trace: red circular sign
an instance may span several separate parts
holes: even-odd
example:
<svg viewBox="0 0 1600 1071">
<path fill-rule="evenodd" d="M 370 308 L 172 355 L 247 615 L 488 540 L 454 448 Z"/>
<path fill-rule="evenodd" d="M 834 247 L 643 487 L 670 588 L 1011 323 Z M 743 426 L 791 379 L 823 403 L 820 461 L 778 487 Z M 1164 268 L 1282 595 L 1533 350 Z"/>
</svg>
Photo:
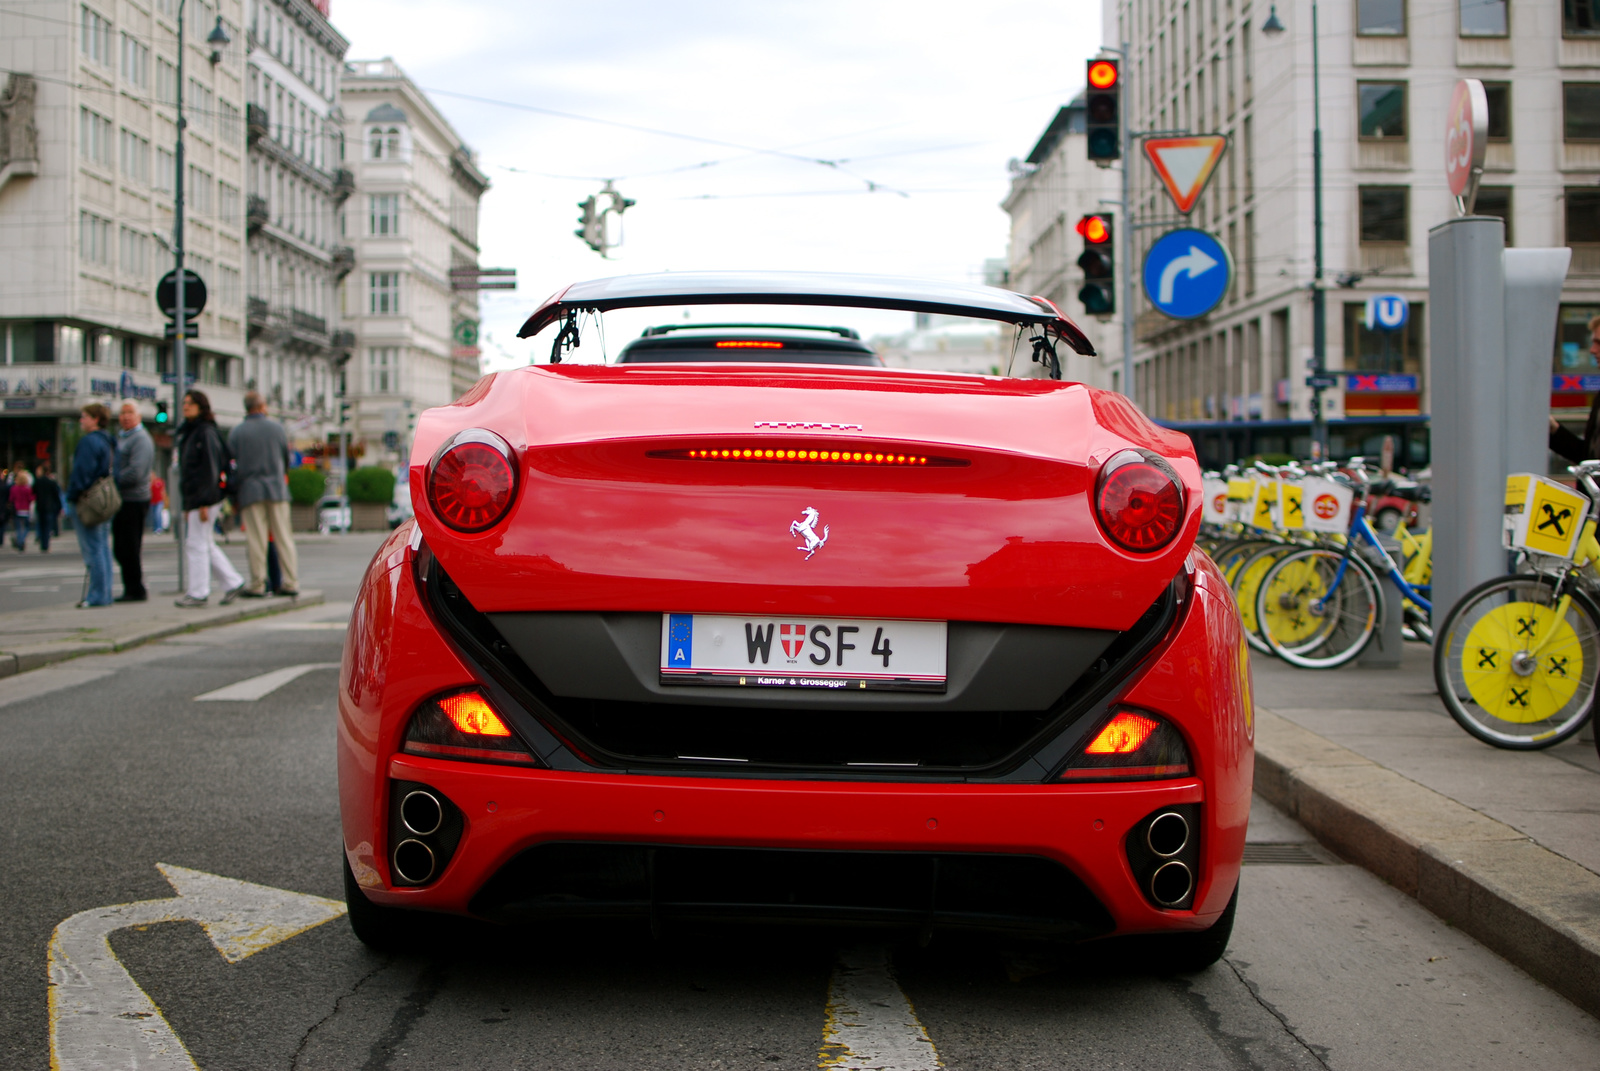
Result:
<svg viewBox="0 0 1600 1071">
<path fill-rule="evenodd" d="M 1227 499 L 1226 493 L 1218 493 L 1213 500 L 1213 511 L 1220 514 L 1225 512 Z"/>
<path fill-rule="evenodd" d="M 1337 497 L 1327 492 L 1317 495 L 1313 503 L 1313 510 L 1318 517 L 1324 520 L 1333 519 L 1339 511 L 1339 505 Z"/>
<path fill-rule="evenodd" d="M 1481 173 L 1486 152 L 1487 132 L 1487 98 L 1481 82 L 1475 79 L 1462 79 L 1456 84 L 1448 110 L 1445 135 L 1446 177 L 1452 196 L 1465 197 L 1475 173 Z"/>
</svg>

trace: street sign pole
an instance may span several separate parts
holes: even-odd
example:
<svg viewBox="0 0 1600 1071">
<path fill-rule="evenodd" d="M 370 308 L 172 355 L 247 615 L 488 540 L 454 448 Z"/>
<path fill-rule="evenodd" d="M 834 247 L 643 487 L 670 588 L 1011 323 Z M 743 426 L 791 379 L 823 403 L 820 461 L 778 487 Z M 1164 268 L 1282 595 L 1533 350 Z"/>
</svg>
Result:
<svg viewBox="0 0 1600 1071">
<path fill-rule="evenodd" d="M 181 423 L 187 364 L 185 325 L 186 281 L 184 271 L 184 184 L 185 157 L 184 134 L 186 123 L 183 110 L 184 70 L 184 38 L 185 0 L 179 0 L 177 18 L 176 116 L 174 224 L 174 253 L 176 277 L 176 294 L 173 312 L 174 414 Z M 174 432 L 167 492 L 171 504 L 172 528 L 176 544 L 178 593 L 181 597 L 188 591 L 185 555 L 185 520 L 181 495 L 181 468 L 177 438 Z"/>
<path fill-rule="evenodd" d="M 1324 240 L 1322 128 L 1320 122 L 1320 72 L 1318 38 L 1318 4 L 1313 0 L 1311 7 L 1311 22 L 1313 118 L 1314 273 L 1312 297 L 1313 331 L 1313 374 L 1320 377 L 1326 373 L 1326 295 L 1324 287 Z M 1311 402 L 1313 441 L 1313 455 L 1319 461 L 1328 457 L 1328 432 L 1323 406 L 1322 387 L 1313 387 Z"/>
<path fill-rule="evenodd" d="M 1131 170 L 1132 162 L 1129 109 L 1118 109 L 1121 122 L 1121 201 L 1122 216 L 1117 261 L 1122 265 L 1119 302 L 1122 331 L 1122 394 L 1137 406 L 1134 365 L 1134 296 L 1132 248 L 1133 220 L 1131 193 Z M 1121 43 L 1121 55 L 1125 59 L 1131 54 L 1129 41 Z M 1127 97 L 1130 104 L 1138 98 L 1131 94 Z M 1133 64 L 1125 64 L 1126 69 L 1131 72 Z"/>
</svg>

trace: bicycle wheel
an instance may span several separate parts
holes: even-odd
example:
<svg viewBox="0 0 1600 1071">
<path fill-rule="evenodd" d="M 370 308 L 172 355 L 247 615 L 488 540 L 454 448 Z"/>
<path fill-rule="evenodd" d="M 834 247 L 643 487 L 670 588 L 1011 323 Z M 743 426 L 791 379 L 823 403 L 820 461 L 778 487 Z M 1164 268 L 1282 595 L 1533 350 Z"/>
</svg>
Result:
<svg viewBox="0 0 1600 1071">
<path fill-rule="evenodd" d="M 1357 556 L 1351 555 L 1340 577 L 1340 564 L 1346 561 L 1341 551 L 1324 548 L 1308 548 L 1285 556 L 1274 563 L 1258 585 L 1256 614 L 1264 644 L 1275 655 L 1300 668 L 1323 669 L 1340 667 L 1358 657 L 1370 641 L 1383 612 L 1382 595 L 1372 569 Z"/>
<path fill-rule="evenodd" d="M 1230 583 L 1241 565 L 1253 554 L 1264 547 L 1275 544 L 1253 538 L 1245 538 L 1232 540 L 1219 546 L 1211 555 L 1219 570 Z"/>
<path fill-rule="evenodd" d="M 1452 716 L 1468 733 L 1499 748 L 1531 750 L 1550 746 L 1576 733 L 1590 713 L 1600 670 L 1600 608 L 1582 591 L 1568 590 L 1572 598 L 1559 618 L 1554 581 L 1542 575 L 1520 575 L 1492 579 L 1469 590 L 1454 606 L 1438 631 L 1434 649 L 1434 673 L 1438 690 Z"/>
<path fill-rule="evenodd" d="M 1257 612 L 1257 599 L 1260 583 L 1277 560 L 1295 551 L 1296 547 L 1291 544 L 1274 543 L 1267 545 L 1250 556 L 1238 568 L 1231 580 L 1247 641 L 1252 648 L 1265 654 L 1273 652 L 1261 635 Z"/>
</svg>

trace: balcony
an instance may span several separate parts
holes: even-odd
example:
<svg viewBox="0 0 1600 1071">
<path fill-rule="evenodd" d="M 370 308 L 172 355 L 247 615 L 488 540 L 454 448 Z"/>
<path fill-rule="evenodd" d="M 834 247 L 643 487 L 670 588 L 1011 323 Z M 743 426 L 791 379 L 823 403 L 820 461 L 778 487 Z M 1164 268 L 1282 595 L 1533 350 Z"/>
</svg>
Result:
<svg viewBox="0 0 1600 1071">
<path fill-rule="evenodd" d="M 253 144 L 259 139 L 268 135 L 270 130 L 268 111 L 263 106 L 253 103 L 247 104 L 246 115 L 248 143 Z"/>
<path fill-rule="evenodd" d="M 356 343 L 355 333 L 347 329 L 334 330 L 330 336 L 330 347 L 335 350 L 349 351 L 355 347 Z"/>
<path fill-rule="evenodd" d="M 355 252 L 352 247 L 344 246 L 337 246 L 332 249 L 332 268 L 337 279 L 341 279 L 352 271 L 355 265 Z"/>
<path fill-rule="evenodd" d="M 328 335 L 326 320 L 322 317 L 297 309 L 291 309 L 291 322 L 296 330 L 319 335 Z"/>
<path fill-rule="evenodd" d="M 340 168 L 334 174 L 334 178 L 332 194 L 336 204 L 341 204 L 355 192 L 355 181 L 353 172 L 348 169 Z"/>
<path fill-rule="evenodd" d="M 252 235 L 258 232 L 269 220 L 269 207 L 265 198 L 255 194 L 250 194 L 247 198 L 246 216 L 247 232 Z"/>
</svg>

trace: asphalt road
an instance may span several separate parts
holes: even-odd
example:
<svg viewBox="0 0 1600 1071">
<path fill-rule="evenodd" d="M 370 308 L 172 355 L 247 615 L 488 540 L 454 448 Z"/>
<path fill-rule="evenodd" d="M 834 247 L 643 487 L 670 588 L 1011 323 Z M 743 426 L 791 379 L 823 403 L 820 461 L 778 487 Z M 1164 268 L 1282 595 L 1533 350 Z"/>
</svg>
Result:
<svg viewBox="0 0 1600 1071">
<path fill-rule="evenodd" d="M 704 929 L 651 939 L 639 931 L 509 934 L 470 926 L 449 929 L 415 956 L 371 954 L 336 916 L 229 963 L 195 921 L 158 922 L 113 929 L 101 967 L 127 971 L 156 1011 L 121 1010 L 105 997 L 97 1026 L 165 1021 L 201 1069 L 814 1068 L 824 1056 L 825 1031 L 848 1019 L 878 1024 L 884 1050 L 906 1067 L 985 1068 L 1555 1068 L 1600 1066 L 1600 1024 L 1367 874 L 1321 853 L 1294 824 L 1259 803 L 1252 830 L 1252 857 L 1291 860 L 1247 865 L 1233 944 L 1223 963 L 1194 977 L 1152 978 L 1130 963 L 936 940 L 929 948 L 876 944 L 861 934 Z M 120 654 L 86 658 L 0 681 L 0 996 L 0 1068 L 49 1068 L 51 1015 L 47 984 L 51 934 L 64 919 L 92 909 L 175 897 L 158 863 L 332 900 L 342 898 L 333 762 L 334 670 L 313 667 L 255 700 L 199 701 L 196 697 L 282 669 L 337 663 L 353 587 L 377 536 L 307 545 L 308 568 L 329 604 L 178 638 Z M 65 970 L 61 998 L 93 991 Z"/>
</svg>

